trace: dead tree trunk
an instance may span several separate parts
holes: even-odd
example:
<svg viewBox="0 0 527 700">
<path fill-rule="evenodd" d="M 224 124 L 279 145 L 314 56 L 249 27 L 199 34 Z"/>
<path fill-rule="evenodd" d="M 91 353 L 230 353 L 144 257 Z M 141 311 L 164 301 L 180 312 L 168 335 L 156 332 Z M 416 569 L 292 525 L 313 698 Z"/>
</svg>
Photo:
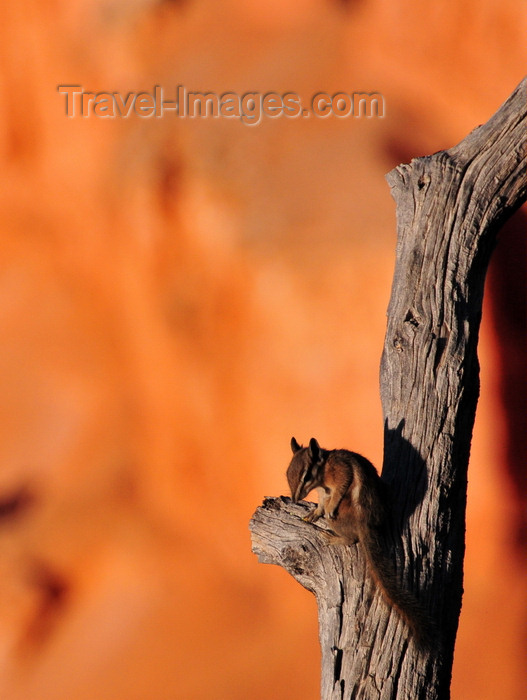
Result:
<svg viewBox="0 0 527 700">
<path fill-rule="evenodd" d="M 366 699 L 431 700 L 448 698 L 454 646 L 462 595 L 467 467 L 479 387 L 477 348 L 485 274 L 499 227 L 526 199 L 526 83 L 525 79 L 496 114 L 453 148 L 396 168 L 387 176 L 397 207 L 398 236 L 396 262 L 381 369 L 381 393 L 385 422 L 385 445 L 382 477 L 389 485 L 392 496 L 390 543 L 402 586 L 413 590 L 437 624 L 437 643 L 432 650 L 420 651 L 410 642 L 403 622 L 386 605 L 365 574 L 365 563 L 356 547 L 327 546 L 318 526 L 301 521 L 308 506 L 292 504 L 288 498 L 267 499 L 251 520 L 253 549 L 261 562 L 279 564 L 317 596 L 322 657 L 322 700 Z"/>
</svg>

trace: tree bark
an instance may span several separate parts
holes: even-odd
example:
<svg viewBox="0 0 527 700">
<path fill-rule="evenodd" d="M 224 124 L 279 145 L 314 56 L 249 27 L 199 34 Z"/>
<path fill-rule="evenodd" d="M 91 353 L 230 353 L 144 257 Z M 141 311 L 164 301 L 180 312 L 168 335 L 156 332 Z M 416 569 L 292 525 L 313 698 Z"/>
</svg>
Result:
<svg viewBox="0 0 527 700">
<path fill-rule="evenodd" d="M 488 123 L 475 129 L 457 146 L 396 168 L 386 177 L 397 205 L 397 252 L 380 378 L 385 427 L 383 477 L 391 492 L 390 543 L 401 586 L 411 590 L 429 612 L 437 627 L 437 645 L 424 652 L 410 642 L 405 625 L 374 590 L 358 547 L 328 546 L 321 532 L 327 526 L 323 520 L 314 525 L 301 521 L 309 506 L 292 504 L 289 498 L 266 499 L 251 520 L 253 549 L 261 562 L 279 564 L 317 597 L 322 658 L 321 698 L 329 699 L 407 700 L 448 698 L 454 647 L 462 596 L 467 470 L 471 437 L 479 389 L 477 348 L 485 275 L 498 229 L 526 199 L 526 78 Z"/>
</svg>

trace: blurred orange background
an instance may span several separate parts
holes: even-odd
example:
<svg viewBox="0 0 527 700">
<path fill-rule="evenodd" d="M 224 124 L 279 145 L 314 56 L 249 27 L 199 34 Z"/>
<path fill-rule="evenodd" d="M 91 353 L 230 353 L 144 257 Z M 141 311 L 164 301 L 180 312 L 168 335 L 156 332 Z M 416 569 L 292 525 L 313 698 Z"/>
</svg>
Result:
<svg viewBox="0 0 527 700">
<path fill-rule="evenodd" d="M 0 697 L 4 700 L 313 700 L 319 696 L 319 656 L 315 599 L 279 568 L 259 565 L 250 550 L 248 520 L 264 496 L 285 494 L 290 435 L 302 442 L 315 435 L 325 447 L 349 447 L 382 464 L 382 427 L 378 373 L 394 260 L 396 211 L 383 175 L 399 163 L 454 145 L 498 108 L 524 76 L 527 56 L 525 12 L 515 0 L 420 4 L 396 0 L 271 0 L 180 0 L 19 0 L 0 7 L 0 243 Z M 480 344 L 482 386 L 469 472 L 465 593 L 454 666 L 453 700 L 521 700 L 526 688 L 525 479 L 525 213 L 519 212 L 503 232 L 489 274 Z M 379 91 L 387 101 L 384 119 L 265 119 L 256 127 L 231 119 L 68 118 L 57 85 L 80 84 L 87 90 L 123 93 L 184 85 L 190 90 L 298 92 L 306 100 L 316 92 Z"/>
</svg>

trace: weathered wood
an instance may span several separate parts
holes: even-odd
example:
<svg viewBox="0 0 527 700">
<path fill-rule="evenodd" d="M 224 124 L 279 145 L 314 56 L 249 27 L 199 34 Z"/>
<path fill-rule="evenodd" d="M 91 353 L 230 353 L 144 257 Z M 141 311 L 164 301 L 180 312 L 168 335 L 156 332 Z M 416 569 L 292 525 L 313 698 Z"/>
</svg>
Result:
<svg viewBox="0 0 527 700">
<path fill-rule="evenodd" d="M 397 167 L 387 176 L 397 207 L 397 255 L 381 369 L 381 395 L 385 420 L 385 446 L 382 478 L 389 484 L 392 495 L 391 545 L 402 585 L 413 590 L 432 615 L 438 627 L 438 643 L 432 651 L 420 652 L 408 637 L 404 624 L 373 589 L 357 547 L 328 546 L 321 533 L 325 522 L 312 525 L 301 521 L 307 505 L 293 505 L 287 498 L 267 499 L 251 519 L 253 550 L 262 562 L 280 564 L 317 597 L 322 655 L 322 700 L 364 699 L 371 700 L 448 699 L 454 645 L 462 596 L 467 470 L 471 437 L 479 389 L 479 369 L 476 351 L 486 270 L 499 226 L 526 200 L 527 83 L 525 79 L 498 112 L 453 148 Z"/>
</svg>

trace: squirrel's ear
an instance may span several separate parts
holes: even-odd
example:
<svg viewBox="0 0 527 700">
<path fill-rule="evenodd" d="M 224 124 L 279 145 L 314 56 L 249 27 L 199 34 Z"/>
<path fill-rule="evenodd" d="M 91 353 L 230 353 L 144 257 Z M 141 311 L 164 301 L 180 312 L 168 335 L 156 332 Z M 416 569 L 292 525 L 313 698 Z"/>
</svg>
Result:
<svg viewBox="0 0 527 700">
<path fill-rule="evenodd" d="M 293 453 L 295 453 L 302 449 L 298 442 L 296 441 L 295 437 L 292 437 L 291 440 L 291 448 Z"/>
<path fill-rule="evenodd" d="M 318 442 L 315 438 L 311 438 L 309 445 L 309 451 L 315 461 L 317 460 L 320 452 L 320 447 Z"/>
</svg>

